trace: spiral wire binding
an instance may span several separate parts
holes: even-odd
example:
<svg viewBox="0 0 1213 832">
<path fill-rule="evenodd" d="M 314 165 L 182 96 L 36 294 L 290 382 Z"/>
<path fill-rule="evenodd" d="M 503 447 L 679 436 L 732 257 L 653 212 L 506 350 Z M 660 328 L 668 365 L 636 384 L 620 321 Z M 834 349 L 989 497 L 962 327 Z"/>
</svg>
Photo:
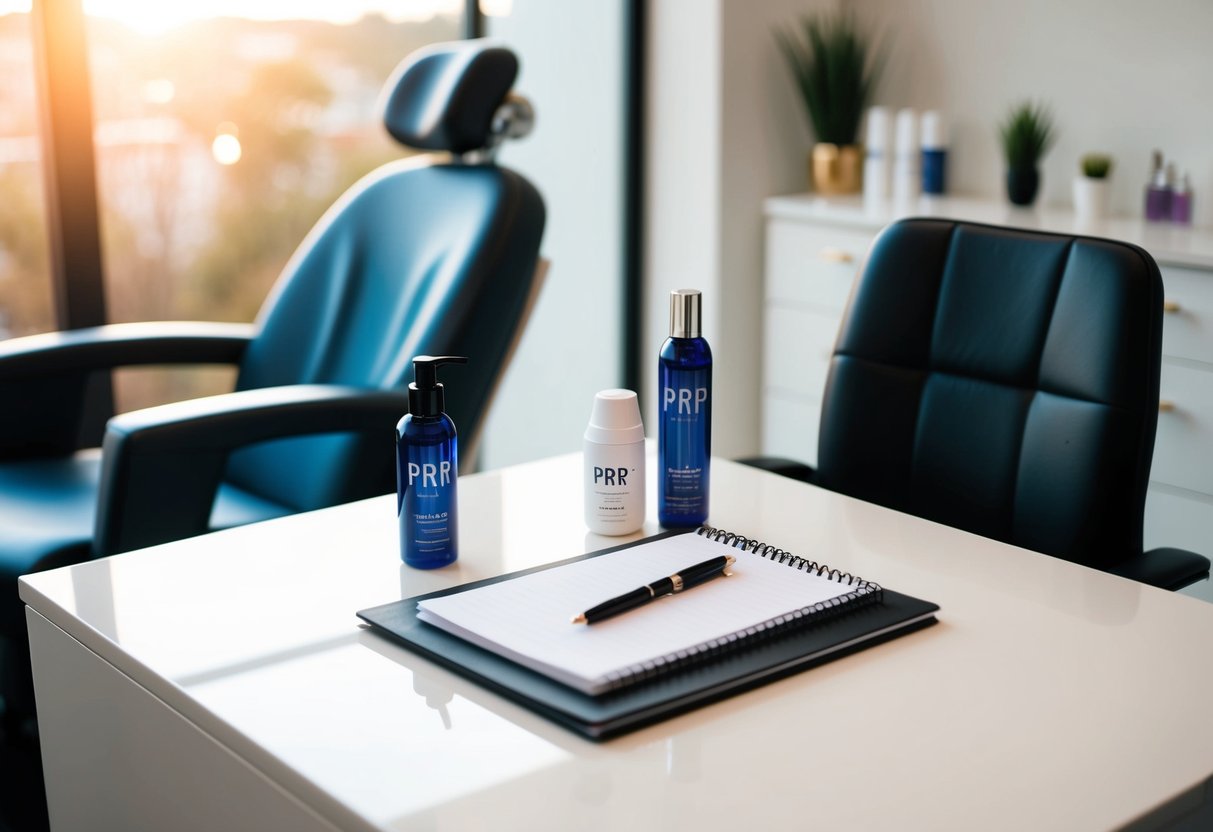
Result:
<svg viewBox="0 0 1213 832">
<path fill-rule="evenodd" d="M 695 533 L 734 548 L 743 549 L 788 566 L 854 587 L 850 592 L 765 621 L 744 629 L 672 654 L 628 667 L 606 677 L 607 690 L 613 690 L 684 668 L 792 631 L 818 624 L 883 600 L 883 589 L 879 585 L 764 543 L 730 532 L 704 525 L 698 528 Z"/>
<path fill-rule="evenodd" d="M 811 571 L 818 575 L 853 586 L 857 585 L 861 588 L 870 587 L 869 591 L 882 592 L 881 587 L 877 584 L 860 578 L 848 572 L 841 571 L 796 555 L 774 546 L 723 530 L 707 526 L 702 526 L 695 530 L 697 534 L 736 548 L 744 549 L 780 563 L 784 563 L 802 571 Z"/>
</svg>

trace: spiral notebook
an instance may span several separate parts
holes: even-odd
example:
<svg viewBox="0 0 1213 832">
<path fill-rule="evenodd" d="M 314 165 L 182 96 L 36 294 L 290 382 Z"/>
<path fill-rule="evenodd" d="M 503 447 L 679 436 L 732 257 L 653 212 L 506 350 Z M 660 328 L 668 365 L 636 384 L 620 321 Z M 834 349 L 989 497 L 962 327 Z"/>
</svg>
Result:
<svg viewBox="0 0 1213 832">
<path fill-rule="evenodd" d="M 743 649 L 748 642 L 879 599 L 879 586 L 799 559 L 781 558 L 771 550 L 737 545 L 731 552 L 737 559 L 728 578 L 714 580 L 687 591 L 659 598 L 641 607 L 593 625 L 572 625 L 569 619 L 596 604 L 719 555 L 735 536 L 702 528 L 699 533 L 666 537 L 617 552 L 610 557 L 579 561 L 511 580 L 419 602 L 418 619 L 594 696 L 729 650 Z"/>
<path fill-rule="evenodd" d="M 567 561 L 361 611 L 358 616 L 411 649 L 596 740 L 628 730 L 933 623 L 937 605 L 887 590 L 875 583 L 729 532 L 705 527 L 693 533 L 667 534 Z M 733 573 L 593 625 L 572 625 L 569 618 L 592 605 L 722 552 L 736 556 Z"/>
</svg>

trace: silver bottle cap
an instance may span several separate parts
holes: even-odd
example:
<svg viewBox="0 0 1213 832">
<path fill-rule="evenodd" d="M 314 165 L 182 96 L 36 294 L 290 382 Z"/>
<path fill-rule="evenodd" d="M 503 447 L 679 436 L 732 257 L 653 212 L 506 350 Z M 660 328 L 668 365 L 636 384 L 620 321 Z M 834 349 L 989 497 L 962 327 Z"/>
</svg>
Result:
<svg viewBox="0 0 1213 832">
<path fill-rule="evenodd" d="M 670 305 L 670 337 L 679 338 L 696 338 L 701 337 L 701 291 L 693 289 L 679 289 L 671 292 Z"/>
</svg>

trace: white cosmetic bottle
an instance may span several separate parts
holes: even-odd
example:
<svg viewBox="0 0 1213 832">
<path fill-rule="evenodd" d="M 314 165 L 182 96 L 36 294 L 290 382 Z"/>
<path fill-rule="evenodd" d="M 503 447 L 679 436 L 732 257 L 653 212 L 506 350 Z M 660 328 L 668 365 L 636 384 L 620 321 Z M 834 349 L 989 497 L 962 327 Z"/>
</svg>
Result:
<svg viewBox="0 0 1213 832">
<path fill-rule="evenodd" d="M 644 434 L 636 392 L 622 389 L 607 389 L 595 395 L 591 416 L 584 437 L 584 474 L 585 522 L 591 532 L 603 535 L 624 535 L 639 530 L 643 525 L 645 517 L 645 457 Z"/>
<path fill-rule="evenodd" d="M 895 209 L 900 213 L 912 210 L 912 205 L 920 195 L 921 181 L 918 113 L 911 108 L 903 108 L 897 112 L 895 132 L 896 140 L 892 187 Z"/>
<path fill-rule="evenodd" d="M 886 107 L 876 106 L 870 108 L 867 113 L 863 188 L 865 210 L 876 213 L 884 208 L 890 194 L 890 163 L 891 149 L 889 111 Z"/>
</svg>

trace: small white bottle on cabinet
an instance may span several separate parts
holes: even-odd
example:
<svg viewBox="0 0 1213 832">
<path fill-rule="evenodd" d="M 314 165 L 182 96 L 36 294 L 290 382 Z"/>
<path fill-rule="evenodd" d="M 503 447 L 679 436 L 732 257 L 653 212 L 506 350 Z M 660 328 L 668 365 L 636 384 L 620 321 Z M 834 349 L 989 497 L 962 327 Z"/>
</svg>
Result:
<svg viewBox="0 0 1213 832">
<path fill-rule="evenodd" d="M 585 522 L 591 532 L 604 535 L 624 535 L 639 530 L 643 525 L 645 517 L 645 458 L 644 433 L 636 392 L 622 389 L 607 389 L 596 395 L 584 439 L 584 474 Z"/>
<path fill-rule="evenodd" d="M 890 159 L 892 152 L 890 137 L 889 109 L 881 106 L 873 106 L 867 112 L 864 172 L 863 177 L 863 188 L 865 209 L 871 212 L 878 212 L 883 209 L 890 193 Z"/>
<path fill-rule="evenodd" d="M 896 208 L 900 212 L 910 210 L 910 206 L 920 195 L 921 181 L 918 113 L 912 108 L 903 108 L 897 112 L 896 123 L 896 145 L 892 184 L 893 198 Z"/>
</svg>

